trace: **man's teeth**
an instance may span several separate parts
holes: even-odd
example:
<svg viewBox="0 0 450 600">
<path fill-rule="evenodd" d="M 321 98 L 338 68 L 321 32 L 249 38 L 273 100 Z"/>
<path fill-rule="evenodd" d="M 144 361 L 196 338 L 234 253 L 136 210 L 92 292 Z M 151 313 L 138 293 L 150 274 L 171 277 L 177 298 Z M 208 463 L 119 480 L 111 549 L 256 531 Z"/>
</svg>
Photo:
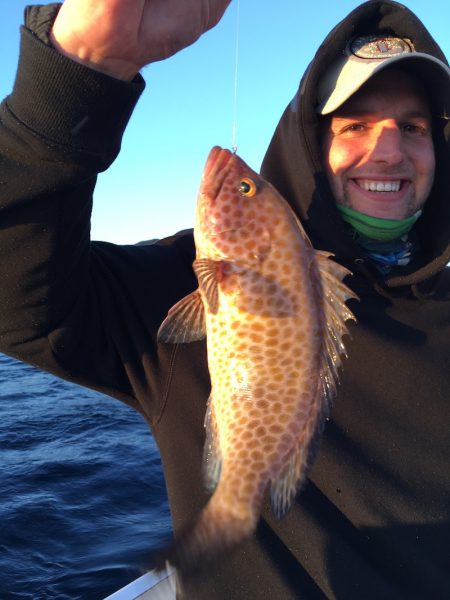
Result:
<svg viewBox="0 0 450 600">
<path fill-rule="evenodd" d="M 358 185 L 364 189 L 368 191 L 387 192 L 396 192 L 400 190 L 401 185 L 401 181 L 391 181 L 387 182 L 373 181 L 358 181 Z"/>
</svg>

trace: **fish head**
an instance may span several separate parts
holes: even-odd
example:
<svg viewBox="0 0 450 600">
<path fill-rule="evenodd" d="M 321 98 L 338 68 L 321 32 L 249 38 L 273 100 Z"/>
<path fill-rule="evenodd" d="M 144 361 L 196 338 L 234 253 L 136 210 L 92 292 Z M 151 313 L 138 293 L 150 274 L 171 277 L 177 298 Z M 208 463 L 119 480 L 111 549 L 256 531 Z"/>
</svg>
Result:
<svg viewBox="0 0 450 600">
<path fill-rule="evenodd" d="M 263 260 L 271 249 L 271 230 L 277 218 L 276 198 L 278 194 L 273 187 L 247 165 L 240 157 L 228 150 L 216 146 L 211 150 L 206 162 L 199 192 L 194 233 L 198 257 L 216 260 L 224 260 L 242 264 L 251 264 Z"/>
</svg>

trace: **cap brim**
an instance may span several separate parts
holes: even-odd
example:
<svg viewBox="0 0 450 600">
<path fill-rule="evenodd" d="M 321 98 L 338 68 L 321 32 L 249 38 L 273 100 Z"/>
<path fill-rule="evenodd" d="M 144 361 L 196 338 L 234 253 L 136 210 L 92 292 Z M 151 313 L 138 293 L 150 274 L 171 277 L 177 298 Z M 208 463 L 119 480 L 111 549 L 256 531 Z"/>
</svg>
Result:
<svg viewBox="0 0 450 600">
<path fill-rule="evenodd" d="M 435 106 L 441 118 L 450 118 L 450 68 L 441 61 L 427 54 L 414 52 L 409 54 L 404 54 L 381 60 L 374 60 L 360 59 L 356 57 L 346 57 L 336 63 L 321 83 L 321 87 L 326 89 L 318 97 L 325 98 L 316 109 L 319 114 L 324 115 L 334 112 L 338 108 L 356 92 L 365 83 L 376 74 L 389 67 L 398 66 L 411 72 L 419 78 L 426 86 L 427 90 L 432 90 L 438 93 L 438 101 Z"/>
</svg>

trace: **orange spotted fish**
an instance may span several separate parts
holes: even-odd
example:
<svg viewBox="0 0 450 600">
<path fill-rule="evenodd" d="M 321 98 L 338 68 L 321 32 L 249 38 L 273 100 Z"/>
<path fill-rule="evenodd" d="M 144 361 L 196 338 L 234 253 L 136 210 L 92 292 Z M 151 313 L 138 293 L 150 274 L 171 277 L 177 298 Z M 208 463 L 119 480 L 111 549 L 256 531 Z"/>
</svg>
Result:
<svg viewBox="0 0 450 600">
<path fill-rule="evenodd" d="M 212 387 L 206 414 L 205 475 L 206 485 L 213 494 L 194 525 L 179 537 L 168 559 L 185 574 L 199 569 L 223 551 L 232 548 L 252 534 L 257 524 L 265 491 L 270 487 L 272 509 L 278 517 L 285 515 L 302 483 L 336 387 L 338 370 L 345 349 L 341 339 L 346 332 L 345 320 L 354 318 L 345 301 L 355 295 L 341 282 L 350 271 L 330 260 L 328 253 L 314 250 L 292 209 L 274 188 L 229 150 L 213 147 L 207 160 L 199 193 L 195 227 L 196 259 L 193 266 L 198 280 L 198 289 L 175 305 L 161 325 L 158 336 L 163 342 L 188 342 L 207 337 L 208 364 Z"/>
</svg>

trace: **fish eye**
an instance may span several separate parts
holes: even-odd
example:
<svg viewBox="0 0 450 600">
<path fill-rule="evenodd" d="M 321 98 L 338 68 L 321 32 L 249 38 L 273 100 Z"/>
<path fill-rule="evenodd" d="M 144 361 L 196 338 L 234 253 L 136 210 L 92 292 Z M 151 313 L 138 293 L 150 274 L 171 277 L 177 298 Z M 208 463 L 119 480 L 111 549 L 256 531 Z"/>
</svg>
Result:
<svg viewBox="0 0 450 600">
<path fill-rule="evenodd" d="M 255 195 L 257 190 L 255 182 L 251 179 L 247 178 L 243 178 L 245 179 L 242 179 L 239 185 L 239 191 L 242 195 L 247 197 L 251 197 Z"/>
</svg>

